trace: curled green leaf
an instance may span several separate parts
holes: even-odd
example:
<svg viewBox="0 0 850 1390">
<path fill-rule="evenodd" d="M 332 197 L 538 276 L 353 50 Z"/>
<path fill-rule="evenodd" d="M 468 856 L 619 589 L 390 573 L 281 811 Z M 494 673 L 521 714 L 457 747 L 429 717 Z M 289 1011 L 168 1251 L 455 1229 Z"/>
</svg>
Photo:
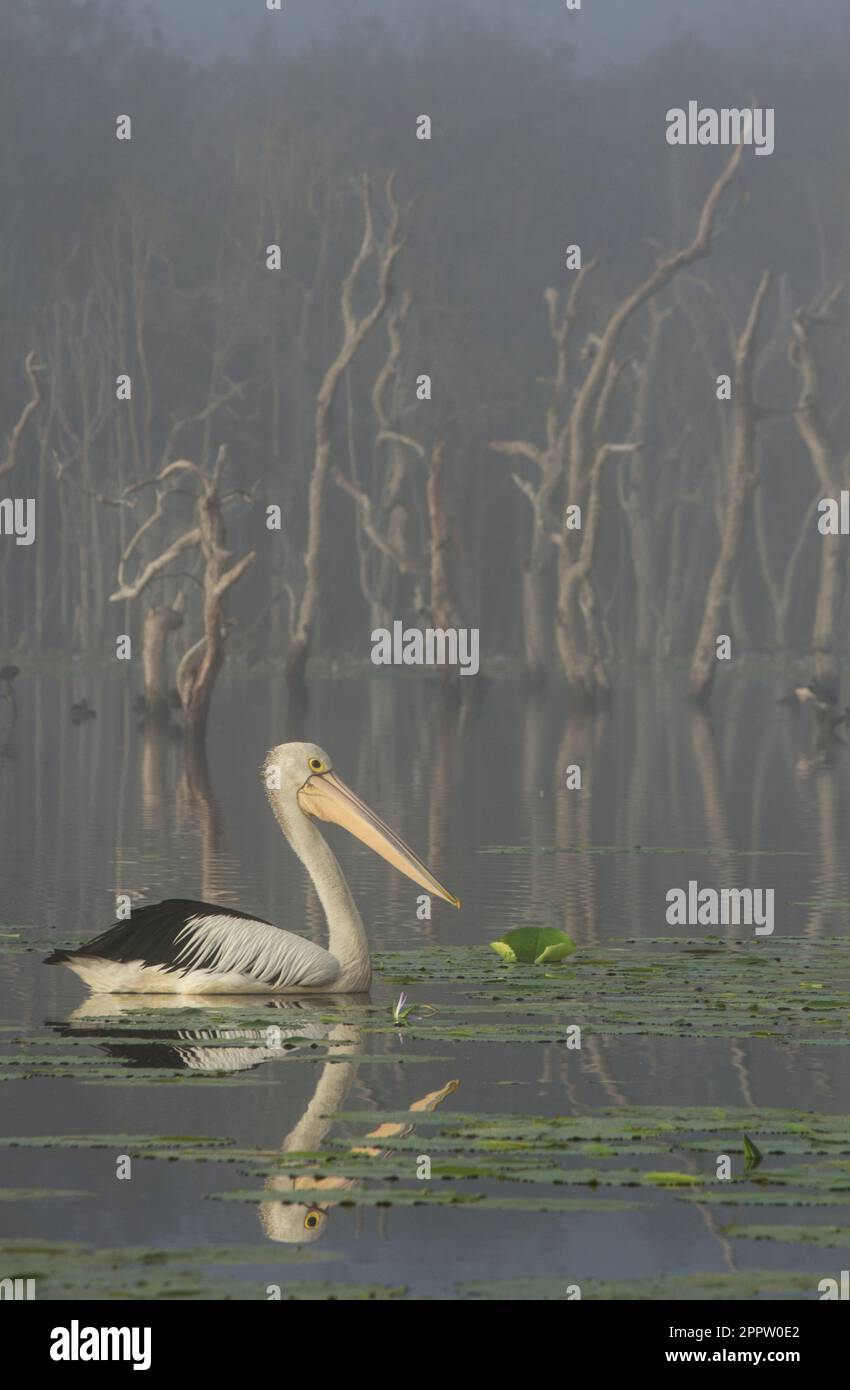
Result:
<svg viewBox="0 0 850 1390">
<path fill-rule="evenodd" d="M 577 949 L 575 943 L 567 934 L 559 929 L 549 928 L 525 927 L 510 931 L 501 938 L 490 943 L 491 948 L 509 963 L 546 964 L 560 961 Z"/>
</svg>

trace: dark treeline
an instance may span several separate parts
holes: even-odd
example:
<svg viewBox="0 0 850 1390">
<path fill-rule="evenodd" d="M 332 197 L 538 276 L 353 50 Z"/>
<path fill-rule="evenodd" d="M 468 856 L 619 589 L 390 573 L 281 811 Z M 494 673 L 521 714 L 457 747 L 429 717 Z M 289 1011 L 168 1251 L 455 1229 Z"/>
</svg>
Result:
<svg viewBox="0 0 850 1390">
<path fill-rule="evenodd" d="M 539 681 L 557 672 L 588 697 L 606 693 L 618 661 L 690 660 L 693 694 L 711 690 L 714 636 L 728 631 L 735 652 L 810 652 L 824 677 L 844 655 L 848 617 L 845 551 L 817 534 L 816 500 L 847 485 L 848 42 L 834 34 L 749 29 L 715 43 L 683 35 L 634 66 L 579 80 L 569 44 L 545 48 L 443 5 L 401 27 L 342 20 L 330 41 L 289 56 L 265 16 L 249 59 L 190 66 L 114 4 L 1 0 L 0 410 L 7 447 L 0 496 L 37 499 L 37 541 L 27 548 L 0 536 L 0 650 L 14 655 L 70 652 L 108 661 L 122 632 L 145 638 L 152 667 L 178 627 L 179 695 L 201 722 L 227 640 L 244 663 L 287 662 L 291 680 L 302 680 L 308 658 L 366 660 L 374 625 L 451 619 L 480 627 L 483 663 L 509 656 Z M 777 146 L 772 156 L 666 145 L 666 110 L 689 104 L 774 107 Z M 568 505 L 582 506 L 582 531 L 564 527 Z M 565 268 L 568 245 L 581 246 L 584 270 Z M 732 376 L 732 400 L 717 400 L 717 376 Z M 131 116 L 132 140 L 116 139 L 116 119 Z M 431 141 L 415 138 L 422 113 L 432 119 Z M 267 247 L 281 246 L 282 269 L 267 268 Z M 131 400 L 115 398 L 120 375 L 131 377 Z M 417 399 L 417 379 L 428 374 L 433 398 Z M 280 507 L 281 530 L 269 529 L 269 508 Z"/>
</svg>

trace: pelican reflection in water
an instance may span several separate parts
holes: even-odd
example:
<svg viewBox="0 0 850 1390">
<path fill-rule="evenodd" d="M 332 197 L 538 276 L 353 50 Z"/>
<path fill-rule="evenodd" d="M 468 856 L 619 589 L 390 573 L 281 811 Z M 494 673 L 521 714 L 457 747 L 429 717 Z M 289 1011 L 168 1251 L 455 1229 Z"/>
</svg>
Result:
<svg viewBox="0 0 850 1390">
<path fill-rule="evenodd" d="M 275 1196 L 259 1205 L 260 1219 L 268 1239 L 288 1243 L 304 1243 L 318 1239 L 323 1233 L 336 1197 L 341 1201 L 346 1192 L 363 1186 L 361 1178 L 321 1176 L 319 1161 L 316 1173 L 302 1172 L 295 1176 L 282 1172 L 269 1177 L 264 1189 Z M 357 1070 L 357 1062 L 326 1062 L 303 1116 L 282 1143 L 282 1155 L 317 1151 L 344 1102 Z M 452 1080 L 439 1090 L 428 1094 L 409 1106 L 411 1113 L 434 1110 L 443 1099 L 458 1089 L 459 1081 Z M 413 1132 L 414 1124 L 392 1122 L 381 1125 L 365 1137 L 378 1140 L 408 1135 Z M 353 1049 L 360 1046 L 359 1031 L 340 1024 L 328 1038 L 341 1043 L 347 1035 Z M 387 1151 L 378 1146 L 359 1146 L 351 1149 L 352 1154 L 377 1157 Z M 310 1202 L 299 1202 L 296 1195 L 308 1191 L 312 1194 Z"/>
<path fill-rule="evenodd" d="M 439 884 L 425 864 L 335 775 L 328 755 L 314 744 L 294 742 L 274 747 L 264 760 L 263 777 L 270 804 L 285 838 L 310 874 L 327 920 L 329 949 L 251 915 L 202 902 L 174 899 L 134 910 L 130 917 L 77 949 L 54 951 L 45 962 L 67 964 L 93 991 L 112 993 L 239 994 L 250 993 L 354 993 L 368 991 L 371 979 L 370 953 L 362 919 L 337 861 L 315 822 L 326 821 L 341 825 L 419 885 L 458 908 L 461 902 Z"/>
<path fill-rule="evenodd" d="M 203 1013 L 199 1014 L 198 1027 L 169 1027 L 168 1012 L 176 1009 L 181 1020 L 187 1011 L 215 1010 L 216 1014 L 245 1011 L 236 998 L 216 997 L 215 1004 L 209 996 L 159 995 L 154 1002 L 138 994 L 104 996 L 91 993 L 69 1016 L 68 1023 L 51 1025 L 63 1036 L 89 1040 L 111 1058 L 134 1068 L 229 1074 L 252 1070 L 271 1060 L 279 1060 L 326 1042 L 333 1025 L 320 1015 L 333 1005 L 328 1001 L 270 996 L 266 1001 L 252 1000 L 273 1011 L 266 1026 L 202 1026 Z M 128 1041 L 123 1041 L 120 1021 L 127 1016 L 141 1015 L 144 1020 L 144 1042 L 139 1038 L 137 1028 L 131 1028 Z M 104 1030 L 102 1024 L 104 1017 L 116 1021 Z M 105 1032 L 110 1040 L 102 1041 Z"/>
<path fill-rule="evenodd" d="M 166 1021 L 154 1042 L 115 1042 L 120 1017 L 144 1011 L 149 1026 L 151 1006 L 130 995 L 86 1000 L 59 1029 L 64 1035 L 97 1039 L 101 1032 L 109 1036 L 111 1042 L 98 1044 L 110 1055 L 132 1065 L 194 1071 L 234 1073 L 289 1055 L 299 1048 L 323 1041 L 336 1059 L 325 1061 L 303 1113 L 281 1143 L 282 1168 L 288 1154 L 317 1153 L 347 1097 L 357 1073 L 363 1033 L 353 1022 L 329 1022 L 317 1013 L 320 1002 L 269 1000 L 276 1022 L 267 1029 L 214 1027 L 168 1030 Z M 305 1171 L 301 1162 L 297 1175 L 281 1171 L 268 1177 L 263 1187 L 269 1198 L 259 1203 L 258 1215 L 267 1238 L 276 1242 L 302 1244 L 320 1239 L 333 1208 L 346 1192 L 362 1186 L 361 1178 L 323 1176 Z M 412 1134 L 416 1112 L 432 1111 L 461 1084 L 453 1079 L 409 1105 L 411 1123 L 387 1122 L 365 1136 L 378 1144 L 351 1148 L 353 1155 L 378 1157 L 387 1151 L 379 1141 Z M 157 1002 L 156 1010 L 185 1006 L 199 1011 L 222 1007 L 206 998 L 181 996 L 181 1001 Z M 79 1026 L 90 1018 L 100 1026 L 81 1030 Z M 311 1192 L 311 1201 L 298 1201 L 299 1192 Z"/>
</svg>

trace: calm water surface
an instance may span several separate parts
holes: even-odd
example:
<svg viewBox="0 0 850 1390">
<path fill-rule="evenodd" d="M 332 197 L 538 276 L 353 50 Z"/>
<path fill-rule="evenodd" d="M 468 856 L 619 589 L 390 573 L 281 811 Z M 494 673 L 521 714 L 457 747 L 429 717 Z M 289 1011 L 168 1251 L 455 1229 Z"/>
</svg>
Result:
<svg viewBox="0 0 850 1390">
<path fill-rule="evenodd" d="M 48 1074 L 4 1083 L 3 1135 L 200 1135 L 228 1137 L 241 1148 L 311 1147 L 328 1134 L 365 1132 L 356 1122 L 332 1122 L 333 1110 L 395 1112 L 456 1078 L 461 1084 L 439 1107 L 443 1119 L 453 1112 L 577 1116 L 620 1105 L 797 1107 L 835 1114 L 850 1112 L 850 1080 L 843 1046 L 788 1046 L 769 1039 L 593 1036 L 593 1017 L 582 1019 L 586 1041 L 579 1052 L 555 1043 L 423 1040 L 395 1030 L 361 1034 L 357 1024 L 385 1020 L 399 987 L 377 976 L 370 999 L 380 1016 L 350 1002 L 312 1025 L 325 1040 L 335 1027 L 350 1061 L 325 1064 L 301 1050 L 233 1059 L 226 1084 L 121 1084 L 139 1067 L 204 1067 L 203 1043 L 163 1028 L 157 1038 L 132 1042 L 133 1011 L 120 1014 L 120 1027 L 87 1023 L 86 990 L 71 972 L 41 965 L 45 946 L 76 943 L 113 922 L 116 893 L 140 902 L 177 895 L 229 902 L 321 941 L 323 924 L 315 895 L 267 809 L 258 773 L 266 748 L 288 738 L 282 684 L 266 680 L 222 682 L 214 701 L 207 784 L 186 786 L 180 738 L 150 741 L 139 728 L 126 685 L 106 678 L 61 680 L 46 676 L 19 680 L 19 718 L 11 733 L 0 709 L 0 923 L 26 929 L 3 955 L 2 1046 L 11 1075 L 33 1055 L 90 1057 L 120 1068 L 108 1082 Z M 378 953 L 442 946 L 482 947 L 516 925 L 563 927 L 581 946 L 666 937 L 675 948 L 683 933 L 665 923 L 665 895 L 672 886 L 771 887 L 775 890 L 776 938 L 846 936 L 850 894 L 847 863 L 850 748 L 837 747 L 831 762 L 814 757 L 807 719 L 774 704 L 782 685 L 760 676 L 724 686 L 709 720 L 690 713 L 677 691 L 643 677 L 625 686 L 605 716 L 568 718 L 560 691 L 534 704 L 512 685 L 490 684 L 476 707 L 446 714 L 428 683 L 374 679 L 318 683 L 303 733 L 328 749 L 339 772 L 422 856 L 464 904 L 460 914 L 435 900 L 432 921 L 416 920 L 417 888 L 338 829 L 328 830 Z M 233 1267 L 249 1297 L 264 1298 L 266 1284 L 294 1278 L 401 1287 L 412 1297 L 452 1298 L 463 1281 L 525 1277 L 635 1279 L 658 1275 L 789 1267 L 788 1252 L 762 1242 L 727 1240 L 721 1211 L 687 1206 L 663 1190 L 638 1211 L 548 1211 L 329 1205 L 312 1245 L 333 1257 L 314 1266 L 274 1268 L 275 1252 L 292 1245 L 286 1216 L 252 1203 L 208 1200 L 207 1195 L 263 1183 L 221 1165 L 135 1160 L 131 1181 L 116 1181 L 114 1149 L 2 1149 L 0 1187 L 74 1191 L 85 1195 L 0 1202 L 5 1240 L 80 1242 L 89 1250 L 265 1244 L 271 1264 Z M 796 1246 L 791 1264 L 816 1279 L 840 1263 L 838 1252 Z M 89 725 L 72 727 L 66 710 L 84 692 L 100 713 Z M 453 999 L 451 985 L 429 984 L 408 991 L 439 1008 Z M 311 1010 L 270 1010 L 302 1035 Z M 582 790 L 566 791 L 566 769 L 581 766 Z M 796 1221 L 837 1219 L 828 1209 L 790 1215 Z M 329 1117 L 322 1132 L 309 1128 L 313 1112 Z"/>
</svg>

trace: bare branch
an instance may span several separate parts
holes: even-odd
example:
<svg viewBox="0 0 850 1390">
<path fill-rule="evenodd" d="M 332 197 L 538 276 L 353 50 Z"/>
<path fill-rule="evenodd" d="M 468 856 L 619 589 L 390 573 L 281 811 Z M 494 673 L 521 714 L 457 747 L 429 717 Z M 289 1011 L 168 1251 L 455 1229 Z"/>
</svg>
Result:
<svg viewBox="0 0 850 1390">
<path fill-rule="evenodd" d="M 420 443 L 411 437 L 391 430 L 381 430 L 377 436 L 377 443 L 395 443 L 413 450 L 423 459 L 426 455 L 426 450 Z"/>
<path fill-rule="evenodd" d="M 732 152 L 726 164 L 710 190 L 703 205 L 695 236 L 686 247 L 658 258 L 654 269 L 620 303 L 611 315 L 599 342 L 599 349 L 577 395 L 570 419 L 571 495 L 580 496 L 589 462 L 588 456 L 592 440 L 592 425 L 597 402 L 624 328 L 642 305 L 656 294 L 681 270 L 710 253 L 718 208 L 723 194 L 735 177 L 744 150 L 740 144 Z"/>
<path fill-rule="evenodd" d="M 296 625 L 287 660 L 287 673 L 291 687 L 302 686 L 318 605 L 325 486 L 331 458 L 331 412 L 339 383 L 365 340 L 386 310 L 391 296 L 391 271 L 405 243 L 400 231 L 400 209 L 395 194 L 395 174 L 391 174 L 386 182 L 385 193 L 390 212 L 390 223 L 384 241 L 378 248 L 375 244 L 368 178 L 364 178 L 361 185 L 364 213 L 364 228 L 361 246 L 343 283 L 340 300 L 343 323 L 343 340 L 336 356 L 328 366 L 316 397 L 314 420 L 315 439 L 313 465 L 308 490 L 307 540 L 304 555 L 304 583 L 299 605 Z M 361 269 L 374 249 L 378 258 L 378 290 L 371 309 L 360 318 L 355 316 L 352 306 L 353 287 Z"/>
<path fill-rule="evenodd" d="M 24 407 L 18 420 L 9 435 L 7 441 L 6 458 L 0 465 L 0 477 L 12 472 L 16 465 L 18 445 L 29 420 L 41 403 L 42 398 L 37 373 L 45 368 L 35 362 L 35 350 L 29 350 L 24 363 L 26 373 L 30 383 L 31 397 Z"/>
<path fill-rule="evenodd" d="M 110 595 L 109 602 L 115 602 L 138 597 L 152 580 L 158 575 L 173 561 L 188 550 L 200 544 L 201 540 L 201 532 L 199 528 L 194 528 L 179 538 L 160 555 L 148 563 L 134 582 L 128 583 L 123 580 L 123 569 L 129 554 L 142 535 L 161 513 L 161 509 L 153 513 L 135 534 L 121 558 L 119 566 L 119 589 Z"/>
<path fill-rule="evenodd" d="M 219 578 L 213 589 L 214 596 L 220 599 L 226 591 L 239 580 L 256 559 L 256 552 L 250 552 L 235 564 Z"/>
<path fill-rule="evenodd" d="M 545 465 L 545 454 L 539 447 L 528 441 L 516 440 L 512 441 L 491 441 L 489 446 L 493 451 L 515 457 L 523 457 L 529 459 L 542 469 Z"/>
<path fill-rule="evenodd" d="M 91 498 L 102 505 L 118 509 L 122 507 L 134 508 L 137 502 L 136 498 L 125 495 L 117 496 L 112 496 L 90 489 L 66 476 L 68 464 L 66 460 L 60 460 L 54 450 L 54 469 L 57 480 L 69 489 Z"/>
<path fill-rule="evenodd" d="M 391 541 L 381 533 L 375 521 L 371 498 L 338 470 L 334 468 L 333 475 L 334 482 L 354 499 L 358 507 L 361 525 L 367 537 L 378 550 L 392 560 L 402 573 L 417 573 L 421 567 L 393 545 Z"/>
</svg>

